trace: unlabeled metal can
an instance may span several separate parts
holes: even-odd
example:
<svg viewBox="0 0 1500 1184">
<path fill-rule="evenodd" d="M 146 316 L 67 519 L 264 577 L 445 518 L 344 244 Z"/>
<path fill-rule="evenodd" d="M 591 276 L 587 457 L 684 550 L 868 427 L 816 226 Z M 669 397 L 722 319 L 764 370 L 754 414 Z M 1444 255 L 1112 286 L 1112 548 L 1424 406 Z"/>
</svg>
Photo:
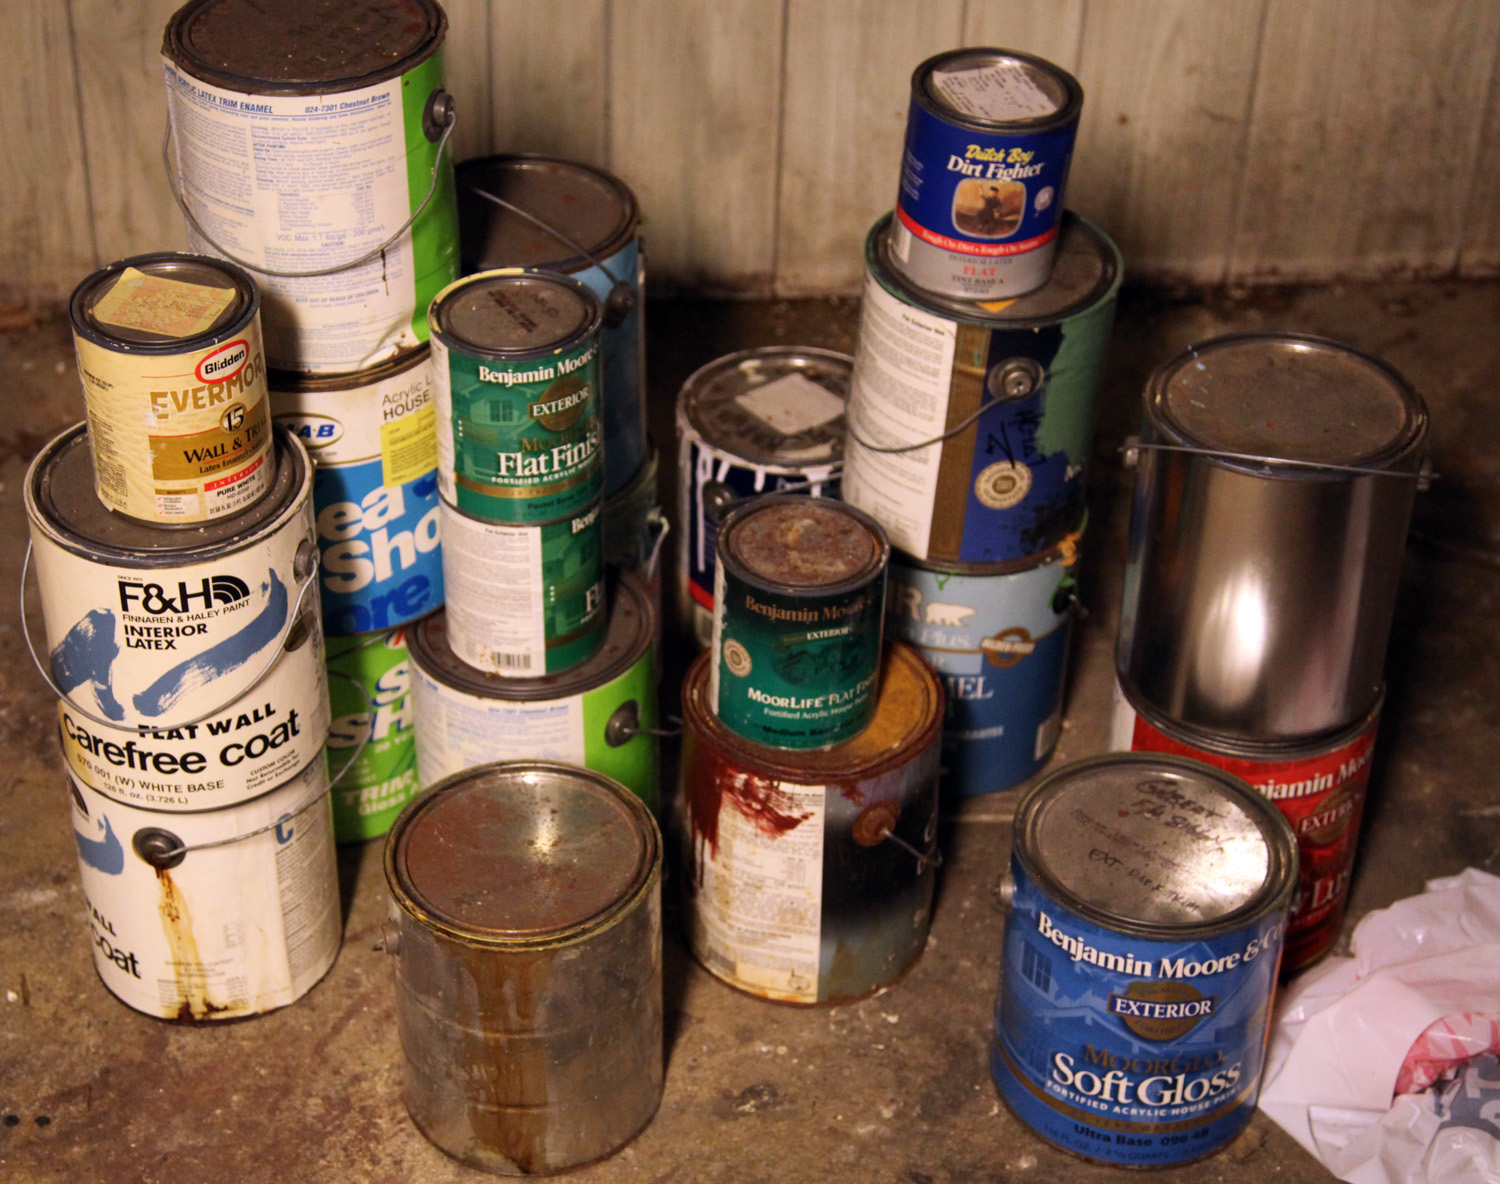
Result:
<svg viewBox="0 0 1500 1184">
<path fill-rule="evenodd" d="M 689 939 L 694 955 L 708 970 L 733 987 L 767 999 L 792 1003 L 834 1003 L 856 999 L 887 988 L 915 962 L 926 944 L 935 878 L 939 741 L 944 695 L 935 675 L 908 646 L 889 644 L 875 719 L 863 733 L 833 748 L 792 753 L 745 740 L 714 717 L 707 694 L 710 654 L 701 654 L 690 669 L 682 691 L 684 728 L 680 799 L 675 805 L 682 822 Z"/>
<path fill-rule="evenodd" d="M 410 694 L 412 680 L 407 647 L 408 629 L 398 629 L 383 633 L 328 640 L 329 696 L 333 715 L 326 747 L 335 779 L 332 792 L 335 833 L 338 842 L 358 841 L 385 835 L 401 809 L 419 792 L 414 704 Z"/>
<path fill-rule="evenodd" d="M 1177 1165 L 1221 1150 L 1252 1119 L 1258 1094 L 1287 911 L 1297 876 L 1296 842 L 1284 818 L 1266 801 L 1230 774 L 1180 757 L 1133 754 L 1080 760 L 1051 773 L 1022 798 L 1014 822 L 1010 911 L 1006 922 L 991 1060 L 999 1095 L 1034 1132 L 1063 1149 L 1106 1163 L 1139 1167 Z"/>
<path fill-rule="evenodd" d="M 930 564 L 989 563 L 1026 559 L 1057 543 L 1076 526 L 1083 509 L 1086 466 L 1093 446 L 1095 410 L 1123 268 L 1118 251 L 1107 235 L 1070 213 L 1064 219 L 1057 264 L 1046 287 L 1018 300 L 986 305 L 923 293 L 902 282 L 890 266 L 887 216 L 873 227 L 866 244 L 867 274 L 849 404 L 843 497 L 881 522 L 895 546 Z"/>
<path fill-rule="evenodd" d="M 385 874 L 392 900 L 384 947 L 394 958 L 405 1106 L 419 1130 L 443 1151 L 470 1166 L 505 1175 L 549 1174 L 590 1163 L 617 1151 L 650 1123 L 664 1087 L 660 880 L 663 854 L 657 826 L 640 800 L 604 776 L 563 765 L 532 761 L 482 766 L 445 779 L 406 808 L 386 841 Z"/>
</svg>

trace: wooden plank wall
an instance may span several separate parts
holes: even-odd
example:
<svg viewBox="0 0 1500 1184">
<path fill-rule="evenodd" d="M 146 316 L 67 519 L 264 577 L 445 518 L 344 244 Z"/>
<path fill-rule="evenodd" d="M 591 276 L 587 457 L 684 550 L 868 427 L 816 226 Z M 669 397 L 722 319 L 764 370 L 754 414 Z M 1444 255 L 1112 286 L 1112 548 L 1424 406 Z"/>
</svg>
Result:
<svg viewBox="0 0 1500 1184">
<path fill-rule="evenodd" d="M 1135 278 L 1205 283 L 1500 272 L 1500 6 L 1495 0 L 948 0 L 449 0 L 447 70 L 461 116 L 454 143 L 460 158 L 490 151 L 547 151 L 612 168 L 639 193 L 654 289 L 790 295 L 857 291 L 866 229 L 893 202 L 911 71 L 924 56 L 960 44 L 997 44 L 1037 52 L 1075 71 L 1087 94 L 1068 200 L 1118 239 Z M 177 0 L 16 0 L 0 56 L 9 85 L 0 95 L 6 130 L 0 155 L 0 294 L 35 301 L 62 295 L 92 266 L 133 252 L 182 246 L 185 239 L 160 160 L 165 107 L 158 54 L 162 29 Z"/>
</svg>

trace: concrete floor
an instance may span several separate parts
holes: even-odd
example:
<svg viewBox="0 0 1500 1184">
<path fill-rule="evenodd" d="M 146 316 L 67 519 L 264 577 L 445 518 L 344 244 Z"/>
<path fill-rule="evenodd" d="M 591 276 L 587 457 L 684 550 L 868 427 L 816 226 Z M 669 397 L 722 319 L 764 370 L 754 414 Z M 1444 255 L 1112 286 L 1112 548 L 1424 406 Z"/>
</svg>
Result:
<svg viewBox="0 0 1500 1184">
<path fill-rule="evenodd" d="M 398 1096 L 399 1057 L 389 968 L 375 947 L 385 900 L 377 842 L 341 851 L 348 920 L 343 951 L 328 978 L 292 1008 L 219 1028 L 177 1027 L 132 1013 L 102 989 L 92 969 L 51 700 L 27 657 L 15 618 L 0 622 L 0 969 L 0 1176 L 9 1181 L 131 1182 L 452 1181 L 483 1178 L 446 1159 L 411 1127 Z M 1082 629 L 1058 761 L 1100 752 L 1106 743 L 1129 479 L 1117 449 L 1137 421 L 1139 393 L 1149 369 L 1188 343 L 1232 330 L 1280 327 L 1330 334 L 1382 354 L 1412 379 L 1432 406 L 1431 454 L 1443 479 L 1421 501 L 1391 653 L 1389 694 L 1350 920 L 1468 865 L 1500 873 L 1500 803 L 1493 762 L 1500 688 L 1500 284 L 1429 283 L 1178 299 L 1128 293 L 1119 319 L 1103 401 L 1083 593 L 1090 614 Z M 1015 791 L 971 802 L 944 824 L 945 865 L 929 949 L 908 976 L 883 996 L 836 1010 L 800 1010 L 735 994 L 693 964 L 670 926 L 666 951 L 669 1064 L 664 1101 L 655 1122 L 620 1155 L 574 1175 L 579 1184 L 845 1181 L 889 1184 L 1126 1179 L 1126 1173 L 1077 1161 L 1038 1141 L 998 1104 L 985 1062 L 1002 920 L 991 892 L 1007 856 Z M 851 348 L 857 309 L 851 300 L 731 304 L 679 301 L 650 308 L 654 434 L 670 454 L 674 391 L 690 369 L 729 350 L 778 341 Z M 0 337 L 0 365 L 11 410 L 0 430 L 0 587 L 16 588 L 26 536 L 20 486 L 27 461 L 49 436 L 82 415 L 65 320 L 16 317 Z M 1333 1178 L 1269 1121 L 1260 1116 L 1230 1150 L 1162 1175 L 1173 1180 L 1308 1184 Z"/>
</svg>

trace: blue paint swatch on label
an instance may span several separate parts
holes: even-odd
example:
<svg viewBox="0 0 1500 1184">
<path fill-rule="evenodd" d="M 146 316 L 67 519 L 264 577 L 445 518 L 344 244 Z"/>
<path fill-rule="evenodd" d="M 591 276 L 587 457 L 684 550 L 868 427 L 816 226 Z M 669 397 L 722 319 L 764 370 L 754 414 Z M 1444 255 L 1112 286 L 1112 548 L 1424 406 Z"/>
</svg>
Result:
<svg viewBox="0 0 1500 1184">
<path fill-rule="evenodd" d="M 50 664 L 54 680 L 60 690 L 66 693 L 86 683 L 91 684 L 103 715 L 110 720 L 120 720 L 125 710 L 112 692 L 113 664 L 120 652 L 116 634 L 116 623 L 113 610 L 95 608 L 78 621 L 50 654 Z"/>
<path fill-rule="evenodd" d="M 75 842 L 81 859 L 88 866 L 104 874 L 115 875 L 122 874 L 124 867 L 124 852 L 122 843 L 114 833 L 107 814 L 102 819 L 104 835 L 101 839 L 89 839 L 74 829 Z"/>
</svg>

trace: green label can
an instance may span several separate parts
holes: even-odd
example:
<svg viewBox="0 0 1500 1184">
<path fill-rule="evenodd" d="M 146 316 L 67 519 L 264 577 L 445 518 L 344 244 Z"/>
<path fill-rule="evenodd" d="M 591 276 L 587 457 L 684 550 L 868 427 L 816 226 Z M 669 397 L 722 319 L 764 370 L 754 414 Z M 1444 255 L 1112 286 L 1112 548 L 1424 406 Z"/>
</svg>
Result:
<svg viewBox="0 0 1500 1184">
<path fill-rule="evenodd" d="M 331 639 L 327 643 L 328 684 L 332 719 L 326 747 L 334 780 L 332 792 L 336 841 L 343 842 L 364 840 L 385 835 L 400 811 L 420 788 L 416 763 L 416 733 L 409 698 L 411 679 L 405 630 L 400 628 L 386 632 Z"/>
</svg>

